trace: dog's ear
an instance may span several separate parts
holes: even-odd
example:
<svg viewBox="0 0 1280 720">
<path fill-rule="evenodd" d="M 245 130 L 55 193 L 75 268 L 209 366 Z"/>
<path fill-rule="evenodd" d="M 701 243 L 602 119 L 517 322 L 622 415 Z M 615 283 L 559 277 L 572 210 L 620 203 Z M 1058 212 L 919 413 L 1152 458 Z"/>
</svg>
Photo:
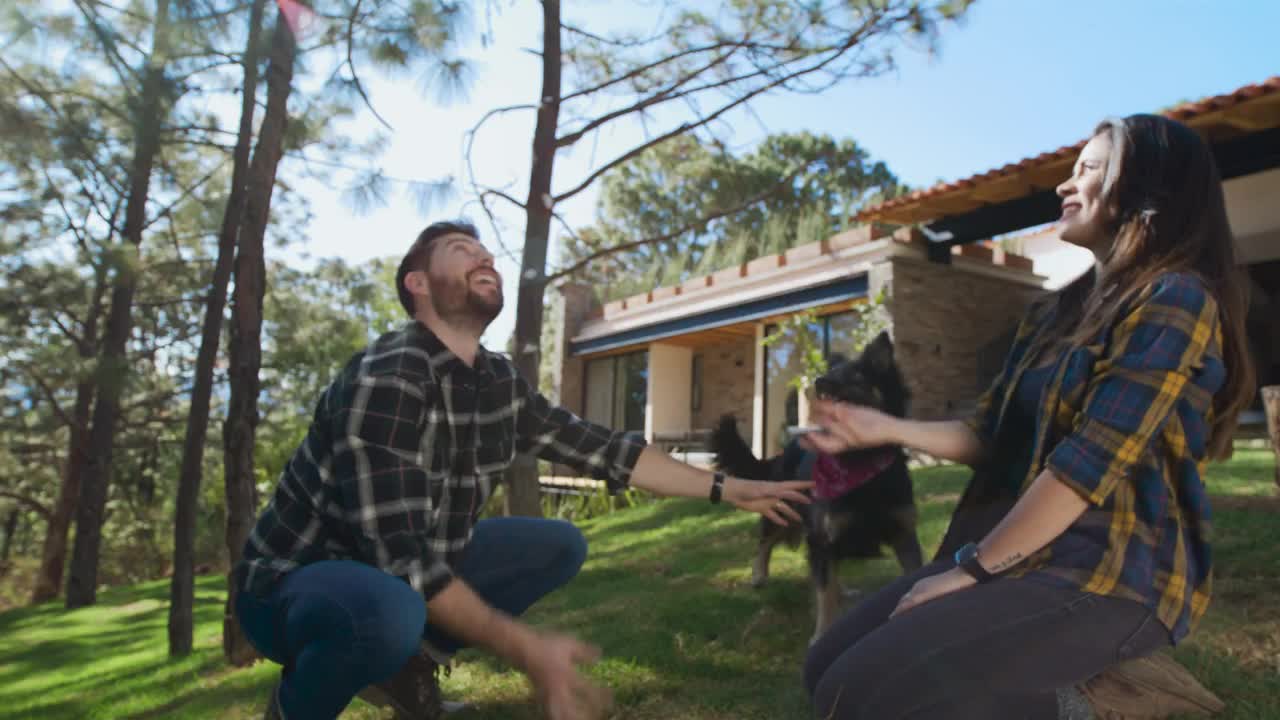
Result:
<svg viewBox="0 0 1280 720">
<path fill-rule="evenodd" d="M 892 369 L 894 362 L 894 350 L 892 341 L 887 330 L 879 333 L 875 339 L 867 345 L 863 352 L 863 357 L 874 369 L 885 371 Z"/>
</svg>

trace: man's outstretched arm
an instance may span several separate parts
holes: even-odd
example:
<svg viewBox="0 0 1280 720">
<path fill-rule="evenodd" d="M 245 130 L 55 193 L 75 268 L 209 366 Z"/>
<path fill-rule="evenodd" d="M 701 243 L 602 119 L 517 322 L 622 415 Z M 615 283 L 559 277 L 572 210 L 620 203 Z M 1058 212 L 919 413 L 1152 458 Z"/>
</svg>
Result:
<svg viewBox="0 0 1280 720">
<path fill-rule="evenodd" d="M 663 496 L 701 498 L 709 498 L 714 478 L 713 473 L 676 460 L 653 446 L 647 446 L 641 453 L 630 478 L 630 485 Z M 782 500 L 809 502 L 809 496 L 802 492 L 813 485 L 807 481 L 767 482 L 745 480 L 725 476 L 722 492 L 723 501 L 744 510 L 760 513 L 775 523 L 785 525 L 792 521 L 801 522 L 801 517 Z"/>
<path fill-rule="evenodd" d="M 633 433 L 614 431 L 583 419 L 563 408 L 553 405 L 521 379 L 517 378 L 518 411 L 516 425 L 517 449 L 553 462 L 565 464 L 606 482 L 614 489 L 629 485 L 664 496 L 710 498 L 714 473 L 679 462 L 658 449 L 647 445 Z M 799 515 L 782 501 L 808 502 L 809 498 L 803 491 L 813 486 L 807 481 L 767 482 L 725 477 L 722 493 L 723 501 L 741 509 L 759 513 L 776 523 L 784 525 L 800 521 Z"/>
</svg>

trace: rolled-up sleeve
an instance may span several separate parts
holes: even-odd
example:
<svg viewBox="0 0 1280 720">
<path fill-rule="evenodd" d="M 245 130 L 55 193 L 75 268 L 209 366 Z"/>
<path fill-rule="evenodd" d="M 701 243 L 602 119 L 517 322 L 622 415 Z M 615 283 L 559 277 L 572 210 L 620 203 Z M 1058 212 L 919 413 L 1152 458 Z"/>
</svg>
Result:
<svg viewBox="0 0 1280 720">
<path fill-rule="evenodd" d="M 1049 455 L 1045 464 L 1057 477 L 1094 505 L 1103 504 L 1117 485 L 1144 456 L 1194 382 L 1195 375 L 1205 366 L 1206 353 L 1220 353 L 1218 305 L 1196 277 L 1181 274 L 1162 277 L 1140 296 L 1114 329 L 1109 350 L 1097 362 L 1087 387 L 1084 407 L 1075 422 L 1074 429 Z M 1203 394 L 1207 411 L 1208 399 L 1216 387 Z"/>
<path fill-rule="evenodd" d="M 336 438 L 332 470 L 341 498 L 346 526 L 363 561 L 404 580 L 428 600 L 447 585 L 454 575 L 443 559 L 433 554 L 428 544 L 432 506 L 419 443 L 425 418 L 425 394 L 419 381 L 394 375 L 362 376 L 356 383 L 350 408 L 337 415 L 333 426 Z"/>
<path fill-rule="evenodd" d="M 611 490 L 619 490 L 629 484 L 631 474 L 646 443 L 639 434 L 623 431 L 615 431 L 583 419 L 563 408 L 553 405 L 521 378 L 517 378 L 516 449 L 522 453 L 535 455 L 542 459 L 570 466 L 596 479 L 605 481 Z"/>
</svg>

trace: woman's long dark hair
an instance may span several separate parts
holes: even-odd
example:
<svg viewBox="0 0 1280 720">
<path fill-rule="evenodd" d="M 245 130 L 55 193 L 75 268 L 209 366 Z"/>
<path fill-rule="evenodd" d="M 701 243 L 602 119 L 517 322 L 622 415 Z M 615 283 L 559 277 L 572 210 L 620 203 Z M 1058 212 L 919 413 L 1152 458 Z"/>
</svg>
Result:
<svg viewBox="0 0 1280 720">
<path fill-rule="evenodd" d="M 1214 397 L 1209 453 L 1211 458 L 1229 458 L 1239 413 L 1249 405 L 1256 390 L 1254 370 L 1246 332 L 1249 280 L 1237 262 L 1219 171 L 1207 144 L 1190 127 L 1161 116 L 1142 114 L 1101 122 L 1094 134 L 1108 136 L 1112 146 L 1103 184 L 1103 199 L 1111 211 L 1114 242 L 1102 261 L 1100 282 L 1092 271 L 1062 290 L 1054 335 L 1066 334 L 1070 345 L 1086 342 L 1117 321 L 1117 314 L 1163 272 L 1186 272 L 1200 277 L 1216 300 L 1219 308 L 1226 382 Z"/>
</svg>

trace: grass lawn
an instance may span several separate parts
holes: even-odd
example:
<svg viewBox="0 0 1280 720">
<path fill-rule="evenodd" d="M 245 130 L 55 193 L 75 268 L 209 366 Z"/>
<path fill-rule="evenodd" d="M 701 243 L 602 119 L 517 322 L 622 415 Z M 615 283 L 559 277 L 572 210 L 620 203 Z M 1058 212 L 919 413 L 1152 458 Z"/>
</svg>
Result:
<svg viewBox="0 0 1280 720">
<path fill-rule="evenodd" d="M 603 647 L 607 657 L 592 671 L 615 691 L 618 718 L 695 720 L 765 718 L 781 720 L 810 717 L 799 683 L 799 671 L 814 618 L 802 550 L 775 551 L 771 583 L 759 591 L 748 586 L 756 522 L 754 517 L 692 501 L 668 501 L 622 511 L 581 523 L 593 547 L 581 577 L 539 606 L 528 618 L 538 625 L 568 630 Z M 0 718 L 82 719 L 133 718 L 258 718 L 277 667 L 265 662 L 243 671 L 226 668 L 219 653 L 223 579 L 203 576 L 197 585 L 196 652 L 177 662 L 167 658 L 167 581 L 106 590 L 95 607 L 69 612 L 56 603 L 0 613 Z M 1179 658 L 1228 702 L 1227 719 L 1280 720 L 1280 503 L 1272 483 L 1274 461 L 1269 450 L 1241 450 L 1232 462 L 1214 467 L 1208 480 L 1216 501 L 1216 596 L 1205 623 L 1178 651 Z M 459 720 L 540 718 L 528 702 L 523 678 L 479 654 L 465 653 L 444 686 L 445 696 L 475 703 Z M 937 545 L 966 475 L 960 468 L 941 467 L 916 472 L 922 539 L 928 549 Z M 895 575 L 897 564 L 886 558 L 844 568 L 847 585 L 872 589 Z M 349 720 L 390 717 L 356 700 L 342 717 Z"/>
</svg>

